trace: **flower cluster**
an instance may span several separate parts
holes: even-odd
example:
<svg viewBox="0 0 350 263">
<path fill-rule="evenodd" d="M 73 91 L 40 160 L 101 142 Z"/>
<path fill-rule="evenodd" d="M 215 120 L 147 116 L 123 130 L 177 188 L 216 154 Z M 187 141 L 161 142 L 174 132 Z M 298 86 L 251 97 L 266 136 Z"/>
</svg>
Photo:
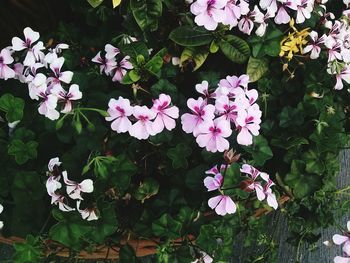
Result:
<svg viewBox="0 0 350 263">
<path fill-rule="evenodd" d="M 28 85 L 30 99 L 39 100 L 40 104 L 38 110 L 40 114 L 44 115 L 51 120 L 55 120 L 59 118 L 60 114 L 57 109 L 58 103 L 62 104 L 61 112 L 66 113 L 72 111 L 72 102 L 82 98 L 82 95 L 77 84 L 70 85 L 69 90 L 64 88 L 72 82 L 73 72 L 69 71 L 62 71 L 62 69 L 65 59 L 59 56 L 64 48 L 68 50 L 69 46 L 65 44 L 59 44 L 53 49 L 46 49 L 42 41 L 38 41 L 41 35 L 28 27 L 24 29 L 24 41 L 18 37 L 12 38 L 12 46 L 2 49 L 0 53 L 0 79 L 18 79 L 19 81 Z M 24 58 L 23 63 L 19 62 L 19 58 Z M 14 58 L 15 54 L 19 56 Z"/>
<path fill-rule="evenodd" d="M 213 197 L 208 200 L 208 206 L 213 209 L 215 209 L 215 212 L 219 215 L 233 214 L 237 211 L 237 206 L 230 196 L 224 194 L 224 189 L 222 189 L 225 174 L 227 169 L 228 169 L 229 165 L 221 165 L 219 170 L 216 165 L 205 173 L 214 176 L 207 176 L 204 180 L 204 184 L 208 191 L 213 191 L 218 190 L 220 193 L 220 195 Z M 247 164 L 242 165 L 241 172 L 247 174 L 247 179 L 241 182 L 240 186 L 244 191 L 251 192 L 255 192 L 259 201 L 267 200 L 268 205 L 276 209 L 278 208 L 278 205 L 276 197 L 271 188 L 274 184 L 270 178 L 268 174 L 261 172 L 252 166 Z"/>
<path fill-rule="evenodd" d="M 131 106 L 130 101 L 120 96 L 117 101 L 115 98 L 110 100 L 108 105 L 109 107 L 108 111 L 109 116 L 105 118 L 108 121 L 112 121 L 111 128 L 118 133 L 124 133 L 129 132 L 130 136 L 134 137 L 140 140 L 149 138 L 149 136 L 153 136 L 161 132 L 165 129 L 170 130 L 174 129 L 176 125 L 176 120 L 179 116 L 179 109 L 175 106 L 171 106 L 171 96 L 164 94 L 160 94 L 158 99 L 153 100 L 153 105 L 151 109 L 146 106 Z M 131 121 L 136 121 L 133 125 Z"/>
<path fill-rule="evenodd" d="M 327 32 L 322 35 L 315 31 L 310 32 L 310 43 L 304 48 L 303 53 L 306 54 L 310 53 L 310 59 L 317 59 L 324 48 L 328 58 L 328 65 L 327 72 L 336 77 L 336 83 L 333 89 L 339 90 L 343 89 L 343 81 L 350 83 L 350 28 L 349 24 L 350 10 L 344 10 L 342 19 L 336 20 L 331 20 L 335 18 L 334 14 L 327 12 L 321 13 L 322 17 L 321 20 Z M 347 0 L 343 2 L 348 6 Z"/>
<path fill-rule="evenodd" d="M 250 35 L 256 24 L 257 29 L 256 29 L 255 33 L 260 36 L 264 35 L 270 18 L 274 18 L 274 22 L 277 24 L 288 24 L 291 19 L 291 16 L 296 18 L 296 23 L 302 23 L 311 17 L 311 14 L 315 7 L 316 3 L 314 0 L 260 0 L 258 4 L 251 9 L 247 0 L 196 0 L 190 7 L 191 12 L 195 15 L 195 23 L 200 26 L 204 26 L 208 30 L 215 30 L 219 23 L 229 26 L 231 28 L 238 26 L 238 29 L 244 33 Z"/>
<path fill-rule="evenodd" d="M 229 143 L 227 139 L 232 133 L 231 124 L 235 126 L 238 131 L 237 142 L 242 145 L 249 145 L 253 142 L 252 137 L 258 135 L 260 127 L 262 113 L 259 108 L 259 104 L 255 103 L 258 97 L 258 92 L 254 89 L 249 90 L 248 87 L 249 78 L 246 74 L 239 77 L 235 76 L 228 76 L 224 79 L 220 80 L 218 87 L 214 92 L 209 92 L 209 83 L 206 81 L 196 85 L 196 91 L 203 95 L 196 100 L 192 98 L 188 99 L 187 104 L 192 113 L 186 113 L 181 116 L 182 129 L 187 133 L 193 133 L 199 146 L 204 147 L 211 152 L 222 152 L 229 149 Z"/>
<path fill-rule="evenodd" d="M 126 56 L 122 58 L 120 56 L 121 54 L 119 49 L 110 44 L 106 44 L 105 47 L 105 55 L 103 58 L 101 55 L 101 51 L 99 51 L 97 55 L 92 59 L 92 61 L 98 64 L 100 64 L 100 71 L 101 75 L 103 72 L 108 76 L 112 76 L 112 81 L 116 82 L 120 82 L 126 74 L 128 70 L 133 69 L 132 65 L 129 61 L 130 57 Z"/>
<path fill-rule="evenodd" d="M 333 243 L 337 245 L 342 245 L 343 256 L 337 256 L 334 258 L 334 262 L 337 263 L 349 263 L 350 261 L 350 221 L 348 221 L 347 224 L 347 231 L 342 235 L 337 234 L 333 235 L 332 240 L 333 241 L 325 241 L 324 244 L 328 246 L 329 246 Z"/>
<path fill-rule="evenodd" d="M 76 206 L 78 211 L 81 215 L 83 219 L 89 221 L 98 219 L 95 208 L 87 208 L 83 210 L 80 207 L 81 201 L 85 199 L 83 199 L 82 194 L 87 193 L 92 193 L 94 189 L 93 182 L 91 179 L 86 179 L 79 183 L 68 179 L 67 171 L 61 171 L 59 168 L 61 164 L 58 157 L 51 159 L 48 164 L 48 170 L 47 174 L 48 178 L 46 182 L 46 187 L 48 195 L 51 197 L 51 204 L 57 205 L 61 211 L 68 212 L 73 211 L 76 209 L 68 205 L 68 198 L 63 194 L 59 191 L 62 187 L 61 179 L 63 179 L 68 197 L 76 202 Z"/>
</svg>

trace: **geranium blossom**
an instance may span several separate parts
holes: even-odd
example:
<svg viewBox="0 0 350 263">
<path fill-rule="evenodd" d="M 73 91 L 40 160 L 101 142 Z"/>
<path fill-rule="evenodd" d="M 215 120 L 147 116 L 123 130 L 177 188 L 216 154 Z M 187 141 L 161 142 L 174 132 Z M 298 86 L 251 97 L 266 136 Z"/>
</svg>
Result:
<svg viewBox="0 0 350 263">
<path fill-rule="evenodd" d="M 122 78 L 126 75 L 127 71 L 127 69 L 133 69 L 133 67 L 131 63 L 129 61 L 130 57 L 128 56 L 126 56 L 115 66 L 113 70 L 114 70 L 114 75 L 112 79 L 114 81 L 118 81 L 118 82 L 122 80 Z"/>
<path fill-rule="evenodd" d="M 129 134 L 134 137 L 140 140 L 145 139 L 146 139 L 151 135 L 155 135 L 153 128 L 152 120 L 153 120 L 157 114 L 146 106 L 135 106 L 133 111 L 133 115 L 138 121 L 134 124 L 132 126 L 129 130 Z"/>
<path fill-rule="evenodd" d="M 347 233 L 342 235 L 338 234 L 333 235 L 332 239 L 334 243 L 334 244 L 338 245 L 342 245 L 342 250 L 348 255 L 350 255 L 350 237 L 349 233 Z M 350 221 L 348 221 L 347 224 L 347 231 L 350 232 Z"/>
<path fill-rule="evenodd" d="M 261 172 L 254 167 L 250 165 L 244 163 L 241 169 L 241 172 L 246 174 L 249 175 L 250 179 L 251 180 L 246 181 L 247 188 L 245 189 L 249 191 L 253 191 L 255 190 L 258 200 L 262 201 L 263 200 L 265 199 L 265 195 L 264 190 L 260 182 L 256 180 L 259 178 L 257 177 L 261 175 Z"/>
<path fill-rule="evenodd" d="M 213 174 L 214 176 L 215 177 L 209 176 L 207 176 L 204 180 L 204 184 L 208 191 L 213 191 L 219 189 L 222 185 L 223 181 L 223 177 L 219 170 L 218 171 L 217 166 L 215 166 L 210 169 L 211 170 L 206 171 L 206 174 Z M 223 166 L 226 167 L 226 165 Z"/>
<path fill-rule="evenodd" d="M 200 26 L 204 26 L 207 30 L 214 30 L 218 27 L 218 23 L 225 21 L 225 17 L 226 15 L 222 8 L 226 7 L 227 1 L 228 0 L 196 0 L 191 6 L 191 11 L 195 16 L 196 14 L 195 20 L 196 24 Z"/>
<path fill-rule="evenodd" d="M 229 148 L 229 142 L 225 138 L 229 137 L 233 133 L 230 127 L 230 123 L 226 121 L 218 119 L 213 120 L 215 121 L 208 121 L 204 122 L 199 128 L 199 133 L 196 140 L 200 147 L 206 147 L 207 151 L 214 152 L 218 151 L 223 152 Z"/>
<path fill-rule="evenodd" d="M 64 63 L 64 59 L 65 58 L 62 57 L 54 59 L 50 65 L 50 69 L 52 70 L 53 74 L 53 76 L 48 78 L 47 80 L 49 89 L 57 87 L 60 88 L 62 88 L 61 83 L 69 84 L 71 81 L 73 76 L 73 72 L 71 71 L 63 71 L 62 73 L 61 69 Z"/>
<path fill-rule="evenodd" d="M 12 38 L 12 49 L 15 51 L 27 50 L 26 56 L 23 62 L 24 66 L 30 66 L 40 59 L 40 55 L 42 54 L 41 50 L 45 49 L 42 42 L 41 41 L 34 45 L 35 42 L 39 40 L 40 36 L 41 35 L 37 32 L 33 31 L 30 27 L 26 27 L 23 32 L 25 37 L 24 41 L 17 37 Z"/>
<path fill-rule="evenodd" d="M 4 48 L 6 49 L 2 49 L 0 53 L 0 79 L 4 79 L 5 80 L 16 77 L 15 76 L 15 71 L 7 65 L 12 64 L 14 60 L 12 56 L 11 57 L 11 53 L 8 49 Z"/>
<path fill-rule="evenodd" d="M 206 122 L 213 120 L 215 115 L 214 114 L 215 109 L 214 105 L 207 105 L 203 98 L 199 98 L 196 100 L 192 98 L 188 99 L 187 103 L 188 109 L 189 107 L 192 112 L 192 114 L 186 113 L 181 116 L 181 121 L 183 130 L 187 133 L 193 133 L 196 137 L 199 133 L 199 129 L 200 125 Z"/>
<path fill-rule="evenodd" d="M 97 217 L 96 213 L 95 209 L 92 209 L 86 208 L 83 210 L 80 209 L 80 206 L 81 202 L 79 199 L 77 202 L 77 209 L 80 214 L 81 214 L 82 218 L 83 219 L 89 221 L 98 220 L 98 215 Z"/>
<path fill-rule="evenodd" d="M 312 41 L 312 43 L 308 45 L 303 49 L 303 54 L 307 53 L 311 51 L 310 56 L 311 59 L 316 59 L 319 57 L 321 50 L 321 44 L 323 44 L 325 40 L 325 36 L 324 35 L 319 38 L 318 35 L 318 33 L 314 31 L 311 31 L 309 35 Z"/>
<path fill-rule="evenodd" d="M 153 103 L 152 110 L 156 113 L 156 117 L 153 123 L 153 131 L 156 133 L 160 133 L 165 128 L 170 131 L 171 130 L 175 128 L 176 124 L 175 119 L 179 118 L 179 109 L 175 106 L 171 106 L 171 97 L 168 95 L 164 94 L 160 94 L 158 99 L 154 100 Z"/>
<path fill-rule="evenodd" d="M 218 215 L 222 215 L 223 216 L 227 214 L 233 214 L 235 213 L 237 208 L 236 205 L 230 197 L 225 195 L 221 195 L 210 198 L 208 201 L 208 206 L 213 209 L 215 209 L 215 211 Z"/>
<path fill-rule="evenodd" d="M 256 136 L 259 135 L 259 131 L 260 127 L 261 119 L 260 119 L 262 114 L 257 104 L 254 104 L 246 110 L 239 110 L 237 116 L 236 121 L 239 126 L 239 132 L 237 138 L 237 142 L 242 145 L 250 145 L 253 143 L 252 139 L 252 135 Z"/>
<path fill-rule="evenodd" d="M 0 231 L 2 229 L 4 225 L 3 221 L 0 221 Z M 3 207 L 0 203 L 0 215 L 3 211 Z"/>
<path fill-rule="evenodd" d="M 130 106 L 130 101 L 119 96 L 118 100 L 112 99 L 111 98 L 108 105 L 109 107 L 108 111 L 109 116 L 105 118 L 108 121 L 112 121 L 111 126 L 112 130 L 116 131 L 119 133 L 124 133 L 128 131 L 131 127 L 131 122 L 128 117 L 132 115 L 133 113 L 133 107 Z"/>
<path fill-rule="evenodd" d="M 60 101 L 63 101 L 64 103 L 63 109 L 60 111 L 63 113 L 67 113 L 72 111 L 72 101 L 74 101 L 78 100 L 82 98 L 82 93 L 79 89 L 79 86 L 76 84 L 72 84 L 69 89 L 68 92 L 61 87 L 60 85 L 56 85 L 52 90 L 52 94 L 56 95 Z"/>
<path fill-rule="evenodd" d="M 79 183 L 76 182 L 68 179 L 68 176 L 66 171 L 63 171 L 62 174 L 64 181 L 66 185 L 66 191 L 70 198 L 75 199 L 83 200 L 81 193 L 92 193 L 94 188 L 93 185 L 93 181 L 90 179 L 86 179 Z"/>
<path fill-rule="evenodd" d="M 94 62 L 100 64 L 100 73 L 105 72 L 106 75 L 109 75 L 114 68 L 117 64 L 115 60 L 114 59 L 110 59 L 102 58 L 101 53 L 102 52 L 98 52 L 96 56 L 91 60 Z"/>
<path fill-rule="evenodd" d="M 58 119 L 60 114 L 59 113 L 56 109 L 58 100 L 57 96 L 53 95 L 54 94 L 49 94 L 45 92 L 40 92 L 40 94 L 38 94 L 39 97 L 43 99 L 43 100 L 40 104 L 39 109 L 38 107 L 38 112 L 51 120 L 55 120 Z"/>
</svg>

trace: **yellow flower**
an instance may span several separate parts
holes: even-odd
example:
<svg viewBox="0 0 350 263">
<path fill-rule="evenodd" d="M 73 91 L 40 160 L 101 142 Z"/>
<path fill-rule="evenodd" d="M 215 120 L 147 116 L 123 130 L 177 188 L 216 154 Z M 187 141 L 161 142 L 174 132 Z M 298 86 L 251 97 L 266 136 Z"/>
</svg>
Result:
<svg viewBox="0 0 350 263">
<path fill-rule="evenodd" d="M 287 37 L 284 37 L 280 44 L 281 48 L 279 56 L 281 57 L 285 57 L 289 60 L 293 59 L 293 55 L 298 53 L 302 54 L 303 48 L 307 43 L 308 41 L 305 39 L 308 37 L 309 33 L 309 28 L 303 29 L 302 31 L 298 31 L 294 26 L 294 19 L 291 19 L 290 23 L 290 27 L 293 31 L 294 32 L 289 32 Z"/>
<path fill-rule="evenodd" d="M 120 5 L 121 1 L 122 0 L 112 0 L 113 8 L 114 8 Z"/>
</svg>

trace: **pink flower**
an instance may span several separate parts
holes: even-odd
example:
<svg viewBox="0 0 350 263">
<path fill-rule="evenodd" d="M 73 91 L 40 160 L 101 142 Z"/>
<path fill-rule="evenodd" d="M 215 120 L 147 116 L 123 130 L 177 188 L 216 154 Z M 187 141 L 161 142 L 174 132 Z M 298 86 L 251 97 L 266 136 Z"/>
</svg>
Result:
<svg viewBox="0 0 350 263">
<path fill-rule="evenodd" d="M 256 21 L 259 25 L 255 32 L 256 35 L 262 37 L 265 33 L 268 25 L 267 21 L 270 18 L 274 17 L 275 14 L 268 10 L 262 18 L 262 20 L 260 21 Z"/>
<path fill-rule="evenodd" d="M 171 130 L 175 128 L 176 124 L 175 119 L 179 118 L 179 109 L 175 106 L 170 106 L 171 102 L 171 98 L 169 95 L 161 94 L 160 94 L 158 99 L 154 100 L 152 110 L 156 113 L 156 117 L 153 123 L 153 130 L 155 133 L 159 133 L 165 128 L 170 131 Z"/>
<path fill-rule="evenodd" d="M 62 163 L 63 162 L 60 162 L 58 157 L 50 159 L 49 163 L 48 164 L 48 170 L 51 172 L 53 172 L 55 168 L 59 167 Z"/>
<path fill-rule="evenodd" d="M 213 191 L 219 189 L 222 185 L 223 181 L 223 177 L 221 173 L 218 170 L 214 177 L 210 176 L 207 176 L 204 180 L 204 184 L 208 191 Z M 209 171 L 213 170 L 213 168 L 215 168 L 217 171 L 217 167 L 215 166 L 210 170 Z M 206 174 L 208 172 L 207 170 Z"/>
<path fill-rule="evenodd" d="M 58 119 L 60 114 L 59 113 L 56 109 L 57 104 L 57 100 L 58 100 L 56 96 L 52 94 L 48 94 L 44 92 L 41 92 L 38 96 L 44 99 L 40 104 L 39 109 L 38 107 L 38 112 L 51 120 L 55 120 Z"/>
<path fill-rule="evenodd" d="M 93 185 L 93 181 L 90 179 L 86 179 L 79 183 L 76 182 L 68 179 L 67 172 L 63 170 L 62 174 L 64 181 L 66 185 L 66 191 L 70 198 L 75 199 L 83 200 L 82 196 L 81 198 L 81 193 L 92 193 L 94 188 Z"/>
<path fill-rule="evenodd" d="M 233 201 L 229 196 L 222 195 L 218 195 L 220 196 L 213 197 L 208 200 L 208 204 L 210 208 L 215 209 L 215 211 L 218 215 L 222 215 L 223 216 L 227 214 L 234 214 L 236 211 L 236 205 Z"/>
<path fill-rule="evenodd" d="M 255 136 L 259 135 L 259 132 L 261 120 L 261 112 L 258 105 L 254 104 L 246 110 L 242 110 L 238 111 L 236 122 L 238 125 L 239 130 L 240 130 L 237 137 L 237 142 L 242 145 L 250 145 L 253 143 L 252 138 L 252 134 Z"/>
<path fill-rule="evenodd" d="M 81 215 L 84 220 L 86 219 L 87 221 L 98 220 L 98 218 L 96 214 L 95 209 L 91 209 L 87 208 L 83 210 L 80 209 L 80 205 L 81 201 L 79 199 L 77 202 L 77 209 L 78 211 Z"/>
<path fill-rule="evenodd" d="M 60 210 L 64 212 L 68 212 L 73 211 L 76 209 L 71 207 L 67 204 L 67 200 L 63 195 L 59 194 L 55 194 L 51 196 L 51 204 L 53 204 L 58 205 Z"/>
<path fill-rule="evenodd" d="M 202 83 L 198 84 L 196 84 L 195 88 L 197 92 L 203 95 L 206 100 L 213 98 L 215 98 L 216 94 L 214 93 L 210 93 L 209 90 L 209 83 L 206 81 L 202 81 Z"/>
<path fill-rule="evenodd" d="M 224 8 L 228 0 L 198 0 L 192 4 L 190 8 L 192 13 L 197 16 L 195 18 L 195 23 L 200 26 L 204 26 L 207 30 L 215 30 L 220 22 L 223 22 L 225 19 L 225 12 L 221 9 Z"/>
<path fill-rule="evenodd" d="M 153 130 L 152 120 L 155 118 L 156 114 L 155 112 L 145 106 L 135 106 L 133 111 L 133 115 L 138 121 L 134 124 L 132 126 L 129 130 L 129 134 L 134 137 L 140 140 L 142 139 L 146 139 L 151 135 L 155 135 L 155 133 Z"/>
<path fill-rule="evenodd" d="M 191 109 L 192 113 L 193 114 L 186 113 L 181 116 L 182 129 L 187 133 L 193 133 L 194 136 L 197 136 L 199 132 L 199 126 L 203 123 L 214 119 L 215 115 L 214 114 L 215 109 L 214 105 L 207 105 L 203 98 L 199 98 L 196 100 L 192 98 L 191 98 L 187 100 L 187 106 Z"/>
<path fill-rule="evenodd" d="M 219 118 L 230 122 L 230 121 L 234 122 L 236 119 L 237 115 L 237 111 L 238 111 L 240 106 L 238 103 L 230 101 L 228 97 L 226 96 L 220 96 L 215 102 L 215 107 L 217 112 L 220 116 Z"/>
<path fill-rule="evenodd" d="M 242 168 L 240 169 L 242 173 L 246 173 L 250 178 L 251 179 L 247 181 L 247 187 L 246 185 L 248 191 L 253 191 L 255 190 L 258 200 L 261 201 L 265 199 L 265 195 L 264 190 L 260 182 L 256 181 L 257 180 L 259 175 L 261 175 L 261 172 L 252 166 L 247 164 L 243 164 Z"/>
<path fill-rule="evenodd" d="M 108 75 L 109 75 L 113 69 L 114 69 L 117 64 L 115 60 L 113 59 L 106 59 L 101 57 L 101 52 L 97 52 L 99 53 L 91 60 L 94 62 L 98 64 L 100 64 L 100 73 L 102 74 L 103 70 L 107 76 Z"/>
<path fill-rule="evenodd" d="M 51 93 L 56 95 L 60 100 L 64 101 L 64 106 L 63 110 L 61 110 L 62 113 L 66 113 L 71 112 L 72 108 L 72 101 L 78 100 L 82 98 L 82 94 L 80 90 L 79 91 L 79 86 L 76 84 L 72 84 L 74 85 L 71 85 L 68 92 L 65 91 L 61 86 L 57 85 L 51 90 Z"/>
<path fill-rule="evenodd" d="M 233 75 L 234 76 L 228 76 L 224 79 L 220 80 L 219 85 L 219 87 L 225 87 L 229 89 L 229 90 L 233 92 L 237 89 L 236 88 L 242 87 L 243 88 L 247 88 L 249 81 L 249 76 L 244 74 L 238 77 Z"/>
<path fill-rule="evenodd" d="M 313 6 L 314 2 L 313 0 L 301 0 L 301 3 L 297 5 L 297 12 L 296 23 L 299 24 L 304 23 L 306 19 L 309 19 L 313 10 Z"/>
<path fill-rule="evenodd" d="M 207 151 L 214 152 L 218 151 L 223 152 L 229 148 L 229 142 L 225 138 L 229 137 L 232 133 L 229 122 L 216 119 L 213 121 L 209 121 L 205 122 L 200 126 L 199 130 L 199 134 L 196 139 L 197 142 L 200 147 L 206 147 Z"/>
<path fill-rule="evenodd" d="M 310 58 L 312 59 L 316 59 L 319 57 L 321 50 L 321 44 L 323 44 L 325 40 L 325 36 L 324 35 L 319 38 L 318 37 L 318 33 L 314 31 L 311 31 L 309 35 L 312 41 L 311 44 L 307 45 L 303 50 L 303 54 L 305 54 L 311 51 Z"/>
<path fill-rule="evenodd" d="M 246 15 L 249 11 L 249 4 L 243 0 L 229 0 L 226 5 L 224 9 L 225 15 L 225 19 L 222 24 L 229 25 L 231 30 L 232 26 L 233 27 L 237 26 L 238 22 L 238 19 L 240 19 L 241 15 Z"/>
<path fill-rule="evenodd" d="M 114 75 L 112 79 L 114 81 L 118 81 L 119 83 L 126 74 L 127 72 L 127 69 L 133 69 L 133 67 L 131 63 L 129 61 L 130 57 L 128 55 L 121 60 L 118 65 L 114 67 L 115 71 Z"/>
<path fill-rule="evenodd" d="M 50 64 L 50 68 L 54 74 L 53 77 L 49 77 L 47 80 L 48 82 L 48 86 L 49 90 L 57 86 L 62 88 L 61 83 L 62 82 L 66 84 L 69 84 L 71 81 L 73 76 L 73 72 L 71 71 L 67 71 L 61 72 L 61 69 L 64 63 L 64 59 L 63 57 L 59 57 L 61 58 L 54 59 L 52 63 Z"/>
<path fill-rule="evenodd" d="M 120 52 L 120 50 L 112 45 L 111 44 L 107 44 L 105 46 L 105 50 L 106 54 L 105 56 L 107 60 L 110 60 L 117 56 Z"/>
<path fill-rule="evenodd" d="M 338 75 L 336 72 L 336 85 L 334 87 L 335 90 L 339 90 L 343 89 L 343 80 L 349 84 L 350 84 L 350 68 L 346 66 L 340 71 L 340 72 Z M 331 70 L 329 68 L 328 73 L 332 74 Z"/>
<path fill-rule="evenodd" d="M 119 133 L 124 133 L 130 130 L 131 126 L 132 126 L 131 122 L 128 117 L 132 115 L 133 111 L 133 107 L 130 106 L 130 101 L 119 96 L 118 100 L 112 99 L 111 98 L 108 105 L 109 107 L 108 112 L 109 116 L 105 118 L 108 121 L 113 121 L 111 125 L 112 130 L 116 131 Z"/>
<path fill-rule="evenodd" d="M 268 12 L 272 13 L 270 14 L 275 14 L 277 11 L 277 1 L 275 0 L 260 0 L 259 4 L 262 9 L 264 10 L 268 10 Z"/>
<path fill-rule="evenodd" d="M 344 255 L 347 257 L 343 257 L 337 256 L 334 258 L 334 263 L 350 263 L 350 255 Z"/>
<path fill-rule="evenodd" d="M 278 24 L 288 24 L 290 21 L 290 17 L 287 11 L 286 10 L 286 5 L 284 4 L 282 4 L 278 9 L 277 13 L 274 19 L 275 23 Z"/>
<path fill-rule="evenodd" d="M 47 89 L 47 84 L 46 86 L 47 79 L 45 75 L 41 73 L 37 73 L 39 74 L 35 74 L 34 77 L 30 75 L 26 76 L 28 81 L 31 77 L 32 79 L 32 80 L 28 82 L 29 95 L 31 99 L 35 100 L 39 100 L 40 94 L 42 94 L 46 93 Z"/>
<path fill-rule="evenodd" d="M 12 58 L 11 53 L 8 49 L 4 48 L 6 49 L 2 49 L 0 53 L 0 79 L 4 79 L 5 80 L 10 79 L 15 77 L 15 71 L 8 66 L 9 64 L 13 63 L 14 59 Z"/>
<path fill-rule="evenodd" d="M 350 234 L 349 236 L 350 228 L 350 221 L 347 222 L 347 227 L 348 233 L 347 233 L 344 235 L 335 234 L 332 239 L 335 244 L 338 245 L 343 245 L 343 251 L 348 255 L 350 255 Z"/>
<path fill-rule="evenodd" d="M 342 57 L 340 51 L 341 43 L 334 39 L 330 37 L 328 37 L 325 41 L 325 45 L 328 49 L 328 62 L 330 62 L 336 60 L 342 60 Z"/>
<path fill-rule="evenodd" d="M 12 49 L 15 51 L 27 50 L 26 56 L 23 62 L 24 66 L 30 66 L 34 64 L 35 62 L 39 60 L 42 54 L 41 50 L 45 49 L 42 42 L 41 41 L 34 45 L 33 44 L 39 39 L 40 35 L 39 33 L 34 31 L 30 28 L 26 27 L 23 32 L 25 37 L 25 41 L 24 41 L 17 37 L 12 38 Z"/>
</svg>

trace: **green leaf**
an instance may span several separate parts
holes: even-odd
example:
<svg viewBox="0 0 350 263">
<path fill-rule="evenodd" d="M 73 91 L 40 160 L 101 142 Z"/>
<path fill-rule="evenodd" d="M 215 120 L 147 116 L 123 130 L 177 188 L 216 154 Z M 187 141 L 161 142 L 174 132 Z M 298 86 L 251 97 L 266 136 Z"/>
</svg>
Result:
<svg viewBox="0 0 350 263">
<path fill-rule="evenodd" d="M 187 168 L 188 164 L 187 157 L 189 157 L 191 155 L 192 151 L 193 150 L 184 143 L 180 143 L 174 148 L 172 148 L 167 151 L 167 155 L 172 161 L 172 165 L 174 169 L 185 168 L 183 169 Z"/>
<path fill-rule="evenodd" d="M 23 202 L 33 201 L 33 202 L 41 199 L 45 193 L 45 189 L 42 183 L 41 183 L 39 174 L 33 171 L 20 171 L 15 174 L 11 188 L 11 192 L 14 200 L 17 205 Z"/>
<path fill-rule="evenodd" d="M 261 58 L 266 54 L 270 56 L 275 57 L 279 55 L 280 49 L 280 43 L 283 37 L 283 33 L 279 30 L 268 27 L 267 31 L 263 37 L 255 36 L 253 36 L 247 40 L 251 43 L 252 49 L 252 56 L 257 57 Z"/>
<path fill-rule="evenodd" d="M 254 165 L 258 166 L 262 166 L 268 160 L 272 158 L 273 154 L 271 149 L 268 144 L 267 140 L 261 135 L 260 135 L 254 138 L 253 146 L 245 147 L 243 148 L 248 152 L 252 154 L 253 161 Z"/>
<path fill-rule="evenodd" d="M 164 214 L 158 219 L 152 223 L 152 230 L 155 235 L 159 237 L 167 237 L 171 239 L 175 239 L 181 236 L 180 232 L 182 227 L 181 223 L 175 220 L 168 214 Z"/>
<path fill-rule="evenodd" d="M 304 114 L 302 110 L 298 108 L 293 108 L 289 106 L 287 106 L 283 108 L 281 113 L 280 115 L 280 119 L 279 123 L 280 127 L 284 128 L 293 127 L 297 127 L 303 124 L 304 120 Z"/>
<path fill-rule="evenodd" d="M 214 38 L 213 34 L 209 31 L 208 31 L 203 27 L 193 26 L 185 25 L 187 26 L 182 26 L 175 29 L 170 33 L 169 38 L 176 43 L 182 46 L 191 47 L 196 46 L 200 46 L 208 44 L 214 40 Z"/>
<path fill-rule="evenodd" d="M 87 0 L 88 3 L 94 8 L 95 8 L 102 4 L 104 0 Z"/>
<path fill-rule="evenodd" d="M 173 84 L 168 81 L 169 80 L 163 79 L 161 79 L 151 87 L 150 90 L 153 97 L 157 97 L 160 95 L 158 94 L 164 93 L 170 95 L 173 101 L 176 101 L 177 97 L 177 87 Z"/>
<path fill-rule="evenodd" d="M 219 43 L 220 48 L 224 55 L 233 62 L 240 64 L 242 64 L 246 62 L 250 55 L 250 50 L 249 46 L 246 41 L 236 36 L 232 35 L 227 35 L 224 40 L 223 38 Z"/>
<path fill-rule="evenodd" d="M 231 188 L 237 186 L 237 184 L 241 181 L 241 177 L 240 166 L 236 163 L 234 163 L 228 167 L 226 171 L 223 188 Z"/>
<path fill-rule="evenodd" d="M 15 97 L 13 95 L 6 93 L 0 97 L 0 110 L 4 111 L 6 114 L 6 118 L 9 123 L 20 120 L 22 119 L 23 115 L 24 106 L 25 104 L 23 99 Z"/>
<path fill-rule="evenodd" d="M 43 257 L 42 249 L 43 249 L 42 245 L 39 239 L 39 237 L 35 237 L 31 235 L 27 235 L 25 243 L 15 243 L 13 246 L 15 250 L 15 253 L 13 258 L 14 262 L 19 263 L 34 263 L 41 262 Z"/>
<path fill-rule="evenodd" d="M 196 244 L 204 251 L 206 251 L 206 253 L 213 254 L 211 253 L 217 248 L 218 244 L 215 237 L 214 239 L 213 237 L 217 236 L 216 230 L 215 230 L 214 226 L 210 225 L 202 225 L 200 229 L 200 233 L 197 239 L 196 240 Z"/>
<path fill-rule="evenodd" d="M 130 6 L 135 19 L 137 23 L 142 30 L 143 31 L 154 31 L 158 29 L 158 19 L 162 14 L 162 1 L 160 0 L 131 0 L 130 2 Z"/>
<path fill-rule="evenodd" d="M 128 72 L 128 74 L 130 78 L 133 82 L 138 82 L 136 81 L 140 80 L 141 76 L 138 74 L 136 70 L 132 70 Z"/>
<path fill-rule="evenodd" d="M 153 196 L 157 194 L 159 189 L 159 183 L 154 179 L 150 177 L 147 177 L 144 181 L 144 182 L 140 184 L 140 185 L 133 195 L 135 198 L 143 203 L 146 199 L 148 199 Z"/>
<path fill-rule="evenodd" d="M 158 77 L 160 77 L 160 71 L 163 65 L 163 58 L 157 55 L 156 55 L 144 65 L 144 68 L 149 72 L 154 75 Z"/>
<path fill-rule="evenodd" d="M 258 59 L 251 57 L 250 57 L 248 62 L 247 69 L 247 73 L 249 76 L 249 78 L 250 82 L 254 82 L 258 80 L 262 77 L 264 76 L 264 75 L 268 70 L 268 60 L 265 58 Z"/>
<path fill-rule="evenodd" d="M 149 58 L 149 53 L 147 45 L 143 42 L 142 41 L 138 41 L 136 42 L 132 42 L 128 44 L 124 44 L 120 46 L 121 51 L 125 54 L 129 55 L 134 61 L 137 61 L 137 58 L 141 55 L 143 56 L 145 60 L 148 60 Z"/>
<path fill-rule="evenodd" d="M 22 164 L 26 163 L 28 160 L 32 159 L 36 159 L 37 155 L 37 151 L 38 143 L 35 141 L 30 141 L 26 143 L 25 144 L 22 140 L 16 139 L 15 139 L 11 141 L 11 142 L 8 149 L 8 154 L 14 156 L 17 163 L 21 165 Z"/>
<path fill-rule="evenodd" d="M 183 68 L 183 65 L 189 62 L 189 61 L 193 63 L 194 61 L 194 65 L 195 65 L 192 71 L 195 71 L 201 67 L 207 58 L 209 53 L 208 49 L 206 48 L 201 48 L 187 47 L 189 48 L 185 48 L 182 53 L 180 59 L 180 63 Z"/>
<path fill-rule="evenodd" d="M 127 244 L 120 248 L 119 257 L 120 255 L 120 262 L 135 263 L 137 259 L 136 256 L 134 249 L 129 245 Z"/>
</svg>

